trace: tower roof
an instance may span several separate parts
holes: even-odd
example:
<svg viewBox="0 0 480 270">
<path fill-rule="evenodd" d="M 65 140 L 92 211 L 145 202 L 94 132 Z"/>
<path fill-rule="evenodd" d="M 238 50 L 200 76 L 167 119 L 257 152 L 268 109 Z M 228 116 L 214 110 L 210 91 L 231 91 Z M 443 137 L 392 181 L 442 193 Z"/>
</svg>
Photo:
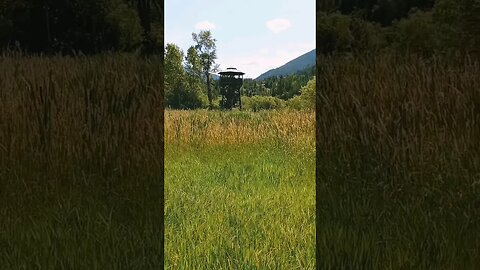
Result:
<svg viewBox="0 0 480 270">
<path fill-rule="evenodd" d="M 231 67 L 230 67 L 225 70 L 219 72 L 220 75 L 244 75 L 245 73 L 240 71 L 235 68 Z"/>
</svg>

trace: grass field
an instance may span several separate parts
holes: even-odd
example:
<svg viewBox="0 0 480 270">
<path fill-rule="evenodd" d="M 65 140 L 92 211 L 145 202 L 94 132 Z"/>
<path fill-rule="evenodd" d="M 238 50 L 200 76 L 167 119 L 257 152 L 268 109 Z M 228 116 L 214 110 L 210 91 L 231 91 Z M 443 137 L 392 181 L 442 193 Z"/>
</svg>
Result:
<svg viewBox="0 0 480 270">
<path fill-rule="evenodd" d="M 157 269 L 163 264 L 163 137 L 165 142 L 165 266 L 169 269 L 313 269 L 315 253 L 315 235 L 319 269 L 477 269 L 480 264 L 480 103 L 480 63 L 470 58 L 450 60 L 385 55 L 319 59 L 317 79 L 317 113 L 305 111 L 222 112 L 216 111 L 166 111 L 164 125 L 162 70 L 155 60 L 145 61 L 124 55 L 105 55 L 94 57 L 30 57 L 19 55 L 2 55 L 0 62 L 0 269 Z M 316 195 L 313 179 L 317 175 Z"/>
<path fill-rule="evenodd" d="M 480 63 L 472 59 L 422 59 L 415 56 L 372 55 L 363 57 L 325 57 L 317 60 L 320 64 L 317 76 L 317 178 L 318 257 L 320 269 L 478 269 L 480 263 Z"/>
<path fill-rule="evenodd" d="M 146 62 L 130 56 L 116 54 L 93 57 L 46 57 L 14 55 L 0 56 L 0 269 L 160 269 L 163 263 L 163 195 L 163 114 L 162 110 L 163 92 L 162 72 L 157 61 Z"/>
<path fill-rule="evenodd" d="M 314 269 L 315 257 L 315 183 L 314 112 L 301 112 L 291 111 L 250 113 L 246 112 L 166 111 L 165 118 L 165 182 L 165 269 Z"/>
</svg>

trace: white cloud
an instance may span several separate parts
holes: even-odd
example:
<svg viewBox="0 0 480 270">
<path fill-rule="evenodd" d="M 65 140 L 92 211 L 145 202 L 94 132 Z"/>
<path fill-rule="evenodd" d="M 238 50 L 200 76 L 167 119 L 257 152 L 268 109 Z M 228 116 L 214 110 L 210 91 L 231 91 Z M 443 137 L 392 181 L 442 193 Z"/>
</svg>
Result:
<svg viewBox="0 0 480 270">
<path fill-rule="evenodd" d="M 267 22 L 266 25 L 268 29 L 275 33 L 279 33 L 287 29 L 291 26 L 291 22 L 289 20 L 285 19 L 277 18 L 278 19 L 274 19 Z"/>
<path fill-rule="evenodd" d="M 205 20 L 206 21 L 201 21 L 195 24 L 195 28 L 201 30 L 212 30 L 216 28 L 215 24 L 209 21 Z"/>
</svg>

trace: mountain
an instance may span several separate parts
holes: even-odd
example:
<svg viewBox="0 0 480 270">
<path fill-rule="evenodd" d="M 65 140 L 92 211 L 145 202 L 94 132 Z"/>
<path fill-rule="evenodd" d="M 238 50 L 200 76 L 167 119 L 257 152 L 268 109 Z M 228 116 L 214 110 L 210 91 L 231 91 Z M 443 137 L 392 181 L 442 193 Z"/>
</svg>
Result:
<svg viewBox="0 0 480 270">
<path fill-rule="evenodd" d="M 282 66 L 268 71 L 259 76 L 254 80 L 260 81 L 270 77 L 277 76 L 283 76 L 293 74 L 299 71 L 301 71 L 316 64 L 316 52 L 314 48 L 313 50 L 298 57 L 290 61 Z"/>
</svg>

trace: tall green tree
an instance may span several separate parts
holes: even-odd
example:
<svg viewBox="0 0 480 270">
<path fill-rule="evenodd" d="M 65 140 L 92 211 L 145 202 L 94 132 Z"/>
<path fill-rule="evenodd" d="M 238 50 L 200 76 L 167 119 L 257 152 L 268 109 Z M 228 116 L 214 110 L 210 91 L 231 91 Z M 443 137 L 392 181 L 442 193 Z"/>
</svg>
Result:
<svg viewBox="0 0 480 270">
<path fill-rule="evenodd" d="M 183 53 L 177 45 L 173 44 L 167 44 L 165 51 L 164 62 L 164 77 L 165 93 L 166 105 L 170 107 L 176 108 L 180 108 L 182 104 L 182 92 L 185 87 L 185 72 L 182 63 L 183 57 Z"/>
<path fill-rule="evenodd" d="M 195 48 L 197 51 L 201 62 L 203 74 L 205 78 L 207 87 L 207 94 L 210 108 L 212 105 L 212 98 L 213 100 L 212 92 L 210 73 L 215 70 L 215 61 L 217 57 L 216 52 L 216 39 L 214 39 L 211 32 L 209 30 L 205 31 L 201 31 L 197 34 L 192 32 L 192 37 L 195 43 L 196 43 Z"/>
<path fill-rule="evenodd" d="M 207 103 L 205 95 L 202 92 L 202 83 L 197 74 L 201 74 L 198 70 L 198 60 L 192 50 L 188 50 L 190 51 L 185 58 L 182 50 L 176 44 L 167 44 L 164 55 L 165 100 L 166 100 L 165 104 L 169 107 L 177 109 L 193 109 L 203 107 Z M 193 62 L 195 67 L 197 75 L 193 75 L 193 69 L 185 67 L 190 66 L 189 62 Z M 185 66 L 183 65 L 185 60 Z"/>
<path fill-rule="evenodd" d="M 188 75 L 189 79 L 197 81 L 200 81 L 202 76 L 202 65 L 201 60 L 198 54 L 196 49 L 192 46 L 187 50 L 187 54 L 185 58 L 185 69 Z"/>
<path fill-rule="evenodd" d="M 187 54 L 185 57 L 185 65 L 186 81 L 188 89 L 186 90 L 191 92 L 191 97 L 197 100 L 194 105 L 197 107 L 203 106 L 204 100 L 206 105 L 206 99 L 207 99 L 205 91 L 205 86 L 202 81 L 202 67 L 201 60 L 198 54 L 196 49 L 192 46 L 187 50 Z"/>
</svg>

